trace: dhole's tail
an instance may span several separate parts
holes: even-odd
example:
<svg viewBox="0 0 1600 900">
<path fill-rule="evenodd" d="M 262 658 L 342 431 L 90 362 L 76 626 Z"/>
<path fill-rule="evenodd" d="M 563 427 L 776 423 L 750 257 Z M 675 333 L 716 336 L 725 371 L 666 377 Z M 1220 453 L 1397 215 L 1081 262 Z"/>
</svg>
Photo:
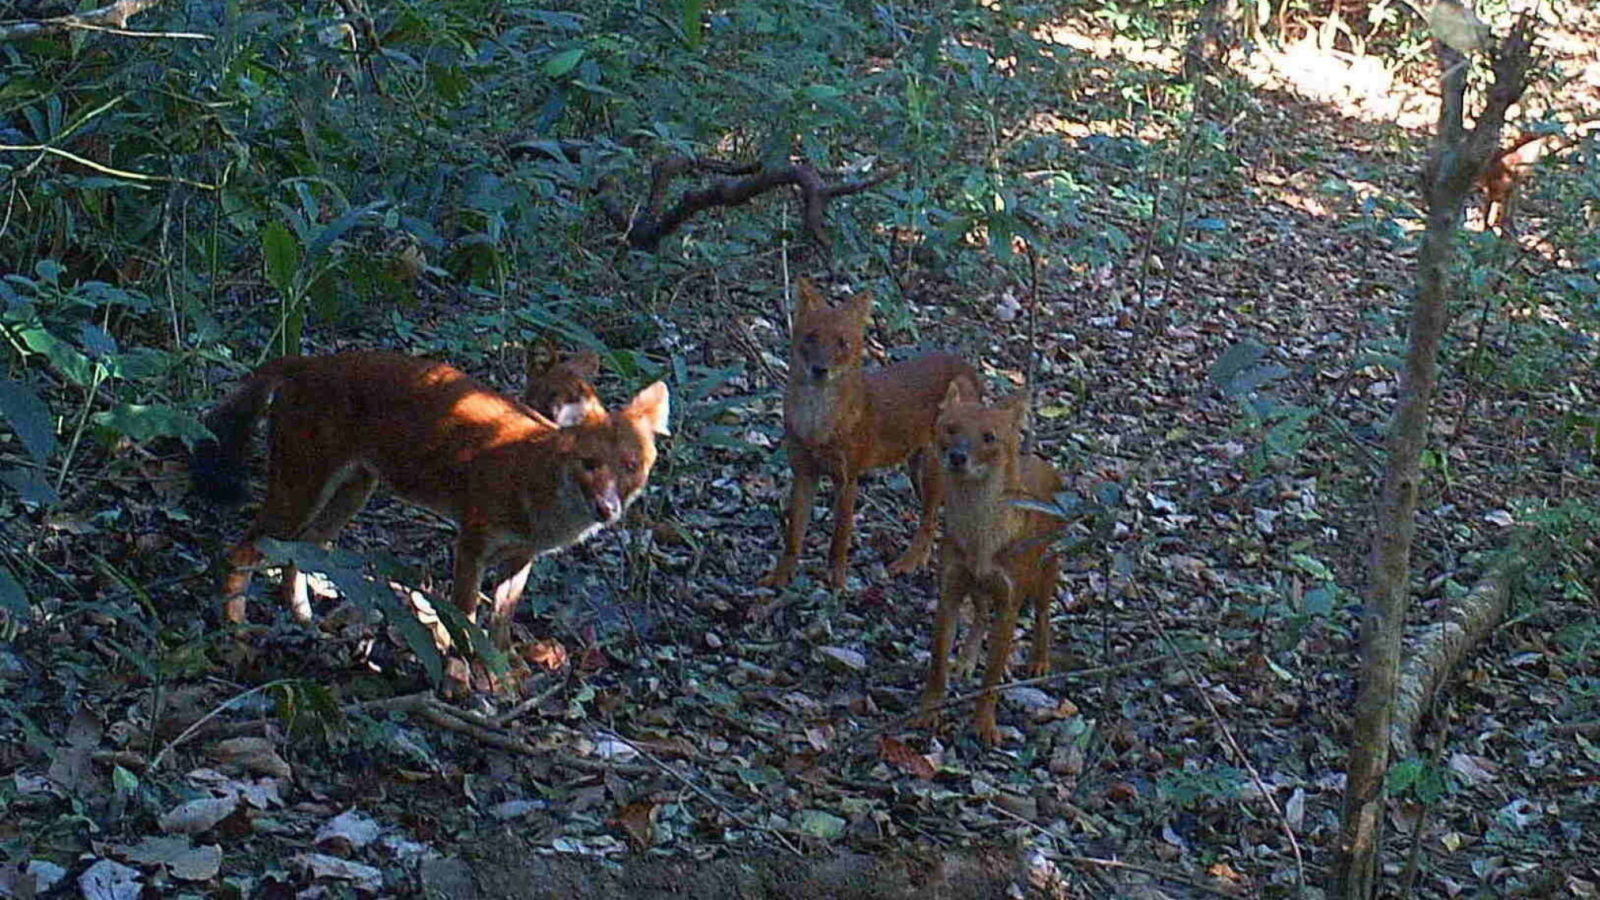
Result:
<svg viewBox="0 0 1600 900">
<path fill-rule="evenodd" d="M 247 378 L 224 401 L 207 413 L 203 421 L 216 438 L 198 442 L 192 449 L 190 460 L 191 479 L 195 493 L 210 502 L 227 506 L 239 505 L 246 497 L 246 456 L 255 422 L 264 415 L 277 388 L 283 379 L 282 366 L 274 363 L 263 367 Z"/>
</svg>

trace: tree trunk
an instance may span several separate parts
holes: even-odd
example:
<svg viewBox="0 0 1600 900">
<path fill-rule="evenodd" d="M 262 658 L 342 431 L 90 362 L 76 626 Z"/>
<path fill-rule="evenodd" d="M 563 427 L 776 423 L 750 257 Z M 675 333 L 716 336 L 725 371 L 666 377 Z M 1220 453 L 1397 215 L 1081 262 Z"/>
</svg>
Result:
<svg viewBox="0 0 1600 900">
<path fill-rule="evenodd" d="M 1497 148 L 1507 109 L 1523 94 L 1531 60 L 1532 20 L 1524 15 L 1494 60 L 1495 81 L 1470 134 L 1463 126 L 1468 59 L 1439 41 L 1435 45 L 1443 73 L 1438 132 L 1425 170 L 1423 187 L 1428 208 L 1427 228 L 1417 260 L 1416 291 L 1398 403 L 1389 431 L 1387 467 L 1377 507 L 1366 605 L 1361 620 L 1359 687 L 1352 730 L 1340 839 L 1331 875 L 1330 896 L 1352 900 L 1367 900 L 1375 894 L 1382 845 L 1383 801 L 1403 632 L 1410 601 L 1410 553 L 1414 535 L 1421 455 L 1427 441 L 1430 406 L 1436 379 L 1438 350 L 1448 322 L 1449 267 L 1454 258 L 1453 243 L 1467 194 Z"/>
</svg>

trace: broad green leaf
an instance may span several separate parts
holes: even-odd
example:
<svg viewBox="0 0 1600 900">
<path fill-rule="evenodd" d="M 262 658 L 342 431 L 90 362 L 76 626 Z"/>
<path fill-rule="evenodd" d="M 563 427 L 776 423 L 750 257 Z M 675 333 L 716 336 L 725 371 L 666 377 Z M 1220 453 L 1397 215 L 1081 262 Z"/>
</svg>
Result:
<svg viewBox="0 0 1600 900">
<path fill-rule="evenodd" d="M 0 564 L 0 608 L 4 608 L 20 618 L 25 618 L 30 614 L 26 592 L 8 569 Z"/>
<path fill-rule="evenodd" d="M 276 221 L 269 224 L 262 232 L 262 246 L 264 261 L 264 273 L 269 283 L 281 295 L 288 296 L 291 292 L 295 275 L 299 267 L 301 255 L 299 243 L 287 227 L 282 222 Z"/>
<path fill-rule="evenodd" d="M 1408 758 L 1397 763 L 1389 769 L 1387 781 L 1387 791 L 1392 796 L 1398 796 L 1406 791 L 1421 775 L 1423 768 L 1421 760 L 1414 758 Z"/>
<path fill-rule="evenodd" d="M 210 436 L 197 417 L 190 413 L 172 407 L 129 404 L 119 404 L 108 411 L 97 413 L 94 417 L 96 424 L 110 429 L 135 441 L 146 441 L 161 437 L 178 437 L 188 445 Z"/>
<path fill-rule="evenodd" d="M 50 507 L 56 505 L 60 498 L 53 486 L 40 470 L 27 468 L 0 469 L 0 481 L 16 490 L 25 502 L 39 506 Z"/>
<path fill-rule="evenodd" d="M 575 68 L 585 55 L 585 48 L 579 47 L 568 49 L 555 54 L 545 61 L 544 71 L 547 76 L 554 78 L 560 77 L 568 73 Z"/>
<path fill-rule="evenodd" d="M 818 810 L 803 810 L 797 817 L 797 825 L 802 833 L 824 840 L 832 840 L 842 836 L 847 823 L 843 818 Z"/>
<path fill-rule="evenodd" d="M 0 418 L 4 418 L 15 432 L 27 452 L 40 464 L 44 464 L 55 448 L 54 419 L 49 408 L 30 388 L 9 379 L 2 379 L 0 383 Z"/>
</svg>

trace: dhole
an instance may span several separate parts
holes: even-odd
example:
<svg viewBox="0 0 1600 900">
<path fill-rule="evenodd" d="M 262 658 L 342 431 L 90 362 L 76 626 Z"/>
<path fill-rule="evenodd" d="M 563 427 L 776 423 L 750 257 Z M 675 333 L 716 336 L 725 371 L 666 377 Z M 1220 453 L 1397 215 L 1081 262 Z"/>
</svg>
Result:
<svg viewBox="0 0 1600 900">
<path fill-rule="evenodd" d="M 667 433 L 668 390 L 660 381 L 640 392 L 627 407 L 595 422 L 562 429 L 529 408 L 487 388 L 448 365 L 389 353 L 356 352 L 320 357 L 286 357 L 262 366 L 205 418 L 217 440 L 196 446 L 194 476 L 199 493 L 224 501 L 242 496 L 244 462 L 253 423 L 264 415 L 270 417 L 268 492 L 257 518 L 231 553 L 223 591 L 229 620 L 245 621 L 244 594 L 261 555 L 254 542 L 261 537 L 318 542 L 331 541 L 382 482 L 405 500 L 432 509 L 457 523 L 452 598 L 465 615 L 475 619 L 484 570 L 495 561 L 548 552 L 577 542 L 617 519 L 645 485 L 656 457 L 654 436 Z M 283 597 L 298 618 L 310 619 L 304 577 L 290 566 L 284 573 Z M 509 644 L 514 599 L 494 609 L 492 629 L 499 647 Z"/>
<path fill-rule="evenodd" d="M 1515 207 L 1519 186 L 1531 172 L 1534 166 L 1546 157 L 1562 153 L 1576 146 L 1585 134 L 1594 131 L 1595 122 L 1584 122 L 1577 125 L 1572 133 L 1544 132 L 1522 134 L 1494 154 L 1477 182 L 1485 194 L 1485 228 L 1498 228 L 1502 234 L 1514 231 Z"/>
<path fill-rule="evenodd" d="M 966 399 L 952 384 L 941 406 L 937 423 L 937 446 L 946 484 L 940 596 L 935 622 L 930 670 L 921 701 L 923 722 L 932 725 L 945 694 L 952 637 L 962 602 L 969 594 L 974 600 L 973 623 L 962 646 L 961 666 L 970 672 L 986 625 L 990 652 L 975 713 L 977 734 L 990 745 L 998 741 L 995 686 L 1000 682 L 1009 658 L 1020 608 L 1030 598 L 1034 604 L 1034 637 L 1028 670 L 1034 677 L 1048 671 L 1050 656 L 1049 616 L 1057 585 L 1058 563 L 1049 550 L 1049 537 L 1061 528 L 1057 520 L 1043 513 L 1017 507 L 1009 501 L 1018 497 L 1050 501 L 1061 488 L 1061 479 L 1048 461 L 1019 451 L 1026 414 L 1026 397 L 1021 393 L 994 407 Z"/>
<path fill-rule="evenodd" d="M 820 474 L 831 476 L 837 492 L 830 556 L 830 584 L 837 590 L 844 585 L 860 473 L 908 461 L 923 505 L 920 524 L 910 547 L 889 568 L 895 575 L 911 571 L 928 561 L 943 492 L 938 462 L 923 451 L 930 445 L 939 401 L 955 383 L 970 397 L 979 397 L 977 374 L 966 362 L 949 353 L 934 353 L 863 372 L 863 342 L 872 302 L 869 292 L 860 292 L 839 308 L 831 308 L 808 279 L 798 280 L 799 303 L 793 331 L 788 384 L 784 402 L 786 447 L 793 476 L 784 549 L 773 570 L 758 582 L 763 586 L 783 586 L 792 578 L 809 521 Z"/>
<path fill-rule="evenodd" d="M 552 343 L 542 341 L 528 352 L 526 379 L 522 399 L 529 406 L 561 427 L 604 422 L 608 415 L 589 379 L 596 377 L 599 371 L 599 356 L 592 351 L 585 351 L 563 358 L 558 356 Z M 496 622 L 502 618 L 498 611 L 514 609 L 525 589 L 536 554 L 525 554 L 522 562 L 512 574 L 496 585 L 492 599 Z M 509 611 L 504 618 L 509 621 Z"/>
<path fill-rule="evenodd" d="M 527 365 L 527 380 L 522 399 L 531 407 L 562 427 L 602 420 L 607 414 L 590 380 L 598 376 L 600 361 L 595 351 L 585 351 L 560 358 L 549 343 L 542 343 L 529 351 Z"/>
</svg>

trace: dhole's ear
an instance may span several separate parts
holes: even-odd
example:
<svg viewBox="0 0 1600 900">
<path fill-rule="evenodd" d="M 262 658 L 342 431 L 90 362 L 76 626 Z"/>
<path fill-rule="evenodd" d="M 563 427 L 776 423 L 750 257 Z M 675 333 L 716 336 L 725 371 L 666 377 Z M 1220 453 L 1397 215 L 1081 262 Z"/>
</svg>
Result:
<svg viewBox="0 0 1600 900">
<path fill-rule="evenodd" d="M 962 391 L 957 381 L 951 381 L 948 385 L 943 399 L 940 404 L 940 408 L 941 412 L 955 404 L 965 399 Z"/>
<path fill-rule="evenodd" d="M 642 419 L 657 435 L 669 435 L 668 423 L 669 415 L 669 395 L 667 386 L 662 382 L 658 381 L 641 391 L 620 414 L 627 418 Z"/>
<path fill-rule="evenodd" d="M 798 298 L 797 307 L 799 316 L 806 316 L 819 309 L 826 308 L 826 302 L 823 296 L 810 279 L 802 276 L 796 283 Z"/>
<path fill-rule="evenodd" d="M 864 322 L 870 318 L 873 301 L 872 293 L 868 290 L 862 290 L 850 298 L 846 305 L 846 309 L 855 317 Z"/>
<path fill-rule="evenodd" d="M 586 350 L 569 357 L 568 361 L 569 367 L 575 374 L 587 379 L 592 379 L 598 376 L 600 369 L 600 360 L 596 351 Z"/>
</svg>

